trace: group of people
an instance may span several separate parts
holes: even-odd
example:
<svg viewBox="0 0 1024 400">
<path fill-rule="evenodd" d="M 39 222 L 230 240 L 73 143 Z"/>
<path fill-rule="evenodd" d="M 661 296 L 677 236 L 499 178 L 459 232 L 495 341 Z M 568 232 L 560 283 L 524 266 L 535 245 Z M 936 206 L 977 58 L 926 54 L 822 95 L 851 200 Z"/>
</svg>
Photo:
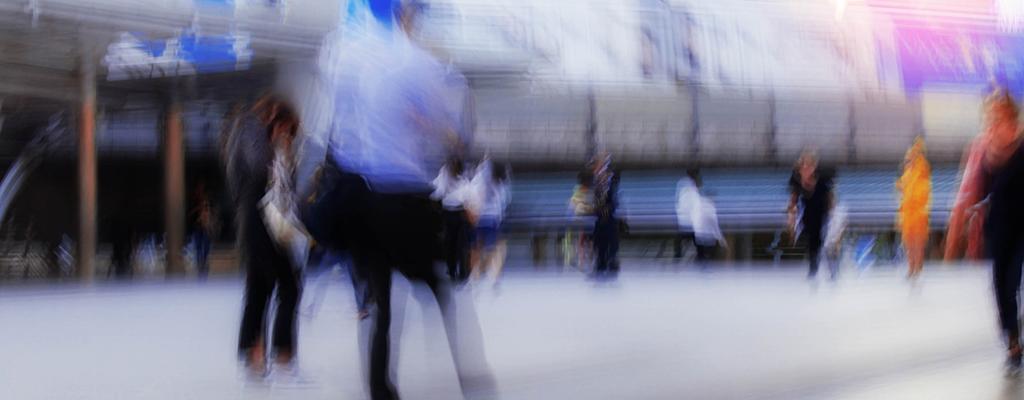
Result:
<svg viewBox="0 0 1024 400">
<path fill-rule="evenodd" d="M 450 282 L 462 282 L 488 269 L 499 274 L 503 257 L 498 238 L 505 209 L 509 202 L 508 169 L 486 159 L 471 170 L 462 156 L 472 134 L 471 99 L 465 78 L 417 43 L 410 33 L 423 6 L 411 0 L 385 10 L 373 9 L 373 18 L 363 33 L 346 42 L 324 72 L 334 104 L 327 153 L 310 193 L 297 194 L 295 175 L 300 119 L 298 111 L 280 96 L 266 96 L 234 117 L 223 153 L 229 187 L 238 212 L 239 230 L 247 273 L 244 306 L 238 342 L 239 355 L 249 376 L 261 379 L 272 374 L 295 377 L 298 352 L 296 315 L 302 292 L 302 267 L 311 243 L 351 254 L 353 274 L 366 285 L 366 313 L 373 318 L 368 379 L 371 399 L 397 399 L 389 369 L 392 271 L 427 286 L 440 307 L 463 393 L 494 384 L 483 360 L 467 360 L 484 352 L 462 349 L 456 337 L 478 328 L 455 325 Z M 1024 250 L 1024 166 L 1015 101 L 1002 91 L 987 101 L 987 128 L 971 148 L 947 234 L 946 257 L 956 257 L 966 249 L 968 257 L 982 256 L 981 232 L 994 260 L 993 274 L 1000 319 L 1008 344 L 1008 364 L 1020 367 L 1022 355 L 1017 301 Z M 838 242 L 846 218 L 833 190 L 834 173 L 819 166 L 817 155 L 810 151 L 801 155 L 790 179 L 789 224 L 793 239 L 802 234 L 807 240 L 810 276 L 815 276 L 823 251 L 835 277 Z M 575 214 L 593 216 L 593 278 L 604 279 L 617 277 L 619 237 L 625 225 L 618 214 L 620 174 L 611 168 L 611 158 L 604 152 L 592 160 L 569 204 Z M 898 222 L 912 277 L 920 274 L 929 234 L 930 170 L 920 138 L 907 153 L 902 174 L 895 187 L 902 193 Z M 708 259 L 716 245 L 725 245 L 711 197 L 702 191 L 699 176 L 692 174 L 678 184 L 677 215 L 682 237 L 693 240 L 700 261 Z M 271 338 L 267 338 L 268 305 L 275 292 L 277 305 Z M 443 249 L 449 280 L 433 267 L 438 247 Z"/>
<path fill-rule="evenodd" d="M 472 338 L 480 329 L 460 319 L 456 325 L 451 285 L 433 265 L 442 236 L 451 244 L 448 260 L 452 279 L 463 280 L 469 264 L 463 255 L 471 236 L 487 250 L 494 249 L 508 195 L 506 170 L 485 160 L 471 178 L 460 159 L 473 131 L 472 100 L 465 78 L 452 66 L 440 60 L 415 40 L 416 20 L 426 5 L 414 0 L 381 3 L 388 7 L 368 7 L 352 18 L 360 25 L 341 42 L 326 45 L 321 78 L 330 90 L 331 120 L 326 137 L 326 153 L 308 193 L 298 193 L 296 182 L 297 146 L 316 142 L 299 139 L 300 115 L 287 99 L 271 94 L 244 108 L 231 121 L 224 150 L 227 181 L 237 210 L 243 260 L 247 269 L 244 305 L 238 344 L 240 360 L 247 377 L 253 380 L 304 381 L 297 367 L 297 308 L 302 296 L 302 269 L 311 247 L 349 254 L 354 280 L 363 285 L 366 319 L 371 326 L 368 372 L 369 394 L 372 399 L 398 399 L 390 371 L 391 289 L 393 271 L 400 273 L 413 283 L 426 285 L 440 309 L 463 394 L 486 393 L 494 387 L 482 349 L 466 347 L 483 344 Z M 268 334 L 268 307 L 273 295 L 276 302 L 272 333 Z M 460 315 L 468 310 L 460 304 Z"/>
<path fill-rule="evenodd" d="M 1007 346 L 1006 365 L 1015 372 L 1021 368 L 1024 351 L 1020 336 L 1019 296 L 1024 258 L 1024 175 L 1024 160 L 1018 104 L 1008 92 L 998 89 L 986 99 L 984 107 L 984 129 L 965 152 L 960 185 L 952 208 L 945 238 L 944 257 L 948 262 L 963 257 L 975 261 L 989 256 L 992 260 L 992 276 L 999 321 Z M 797 163 L 790 181 L 791 199 L 789 209 L 789 226 L 794 238 L 802 232 L 807 241 L 810 277 L 816 274 L 821 251 L 835 241 L 826 240 L 836 230 L 831 225 L 846 224 L 833 189 L 834 174 L 818 166 L 818 160 L 813 152 L 805 152 Z M 906 154 L 901 175 L 895 185 L 901 197 L 897 217 L 897 224 L 908 266 L 908 276 L 915 279 L 921 273 L 929 240 L 929 218 L 931 195 L 931 172 L 923 139 L 917 138 Z"/>
<path fill-rule="evenodd" d="M 473 170 L 468 169 L 461 157 L 454 156 L 449 159 L 433 182 L 434 188 L 431 198 L 442 203 L 444 224 L 443 233 L 445 259 L 449 278 L 452 282 L 465 283 L 469 278 L 478 279 L 482 273 L 489 273 L 495 286 L 502 270 L 507 247 L 505 241 L 500 239 L 501 224 L 507 207 L 511 200 L 509 188 L 509 168 L 504 165 L 495 165 L 488 156 Z"/>
<path fill-rule="evenodd" d="M 985 128 L 966 151 L 961 182 L 951 213 L 946 235 L 945 258 L 951 260 L 963 257 L 976 260 L 988 254 L 992 260 L 992 276 L 1000 325 L 1007 344 L 1007 366 L 1014 370 L 1020 369 L 1023 353 L 1020 337 L 1019 296 L 1024 258 L 1024 187 L 1024 149 L 1021 145 L 1021 128 L 1019 124 L 1019 107 L 1010 94 L 998 89 L 986 100 L 984 118 Z"/>
<path fill-rule="evenodd" d="M 788 182 L 790 200 L 787 209 L 787 230 L 794 243 L 800 236 L 805 238 L 809 264 L 808 277 L 813 279 L 816 275 L 822 258 L 828 261 L 831 279 L 837 278 L 843 236 L 848 220 L 847 210 L 835 193 L 835 172 L 830 168 L 820 167 L 817 155 L 812 148 L 801 153 Z M 895 225 L 901 236 L 901 240 L 908 264 L 908 277 L 912 279 L 918 277 L 922 270 L 929 236 L 929 218 L 931 195 L 931 169 L 927 158 L 923 139 L 918 137 L 906 153 L 900 177 L 896 181 L 895 188 L 901 196 Z"/>
</svg>

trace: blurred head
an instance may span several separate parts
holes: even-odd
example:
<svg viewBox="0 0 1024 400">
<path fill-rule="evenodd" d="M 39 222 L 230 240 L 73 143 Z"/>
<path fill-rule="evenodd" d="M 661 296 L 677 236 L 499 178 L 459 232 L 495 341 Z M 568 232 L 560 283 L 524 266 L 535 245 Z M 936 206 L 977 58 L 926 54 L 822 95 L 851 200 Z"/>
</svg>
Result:
<svg viewBox="0 0 1024 400">
<path fill-rule="evenodd" d="M 273 142 L 283 141 L 286 144 L 291 144 L 298 133 L 299 123 L 299 118 L 297 112 L 289 103 L 279 96 L 271 94 L 262 97 L 253 105 L 253 110 L 261 121 L 269 127 L 269 133 Z"/>
<path fill-rule="evenodd" d="M 908 164 L 916 160 L 921 159 L 926 156 L 926 149 L 924 140 L 922 136 L 918 136 L 913 143 L 906 153 L 904 161 Z"/>
<path fill-rule="evenodd" d="M 799 174 L 803 177 L 806 177 L 814 174 L 818 167 L 818 158 L 817 153 L 813 148 L 808 148 L 802 152 L 797 162 L 796 169 Z"/>
<path fill-rule="evenodd" d="M 987 97 L 984 103 L 985 115 L 985 122 L 989 124 L 996 123 L 1002 121 L 1016 121 L 1018 117 L 1019 109 L 1016 103 L 1009 92 L 1003 89 L 997 89 Z"/>
<path fill-rule="evenodd" d="M 464 163 L 461 157 L 453 155 L 448 158 L 446 162 L 447 170 L 448 174 L 453 177 L 457 177 L 463 174 L 464 170 Z"/>
<path fill-rule="evenodd" d="M 985 116 L 986 128 L 984 132 L 988 145 L 989 162 L 999 164 L 1011 153 L 1017 148 L 1019 134 L 1018 119 L 1019 108 L 1010 94 L 1004 90 L 997 90 L 985 101 Z"/>
<path fill-rule="evenodd" d="M 416 31 L 419 18 L 429 7 L 425 1 L 421 0 L 400 0 L 394 9 L 394 16 L 401 29 L 408 34 L 410 34 Z"/>
</svg>

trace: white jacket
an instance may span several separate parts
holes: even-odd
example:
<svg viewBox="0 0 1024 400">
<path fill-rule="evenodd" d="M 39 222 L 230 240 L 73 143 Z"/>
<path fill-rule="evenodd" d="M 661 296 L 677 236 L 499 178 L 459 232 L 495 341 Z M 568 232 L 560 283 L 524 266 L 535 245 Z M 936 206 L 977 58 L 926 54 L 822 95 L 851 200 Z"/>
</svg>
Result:
<svg viewBox="0 0 1024 400">
<path fill-rule="evenodd" d="M 700 194 L 695 184 L 692 179 L 685 177 L 678 182 L 677 187 L 677 197 L 676 210 L 678 227 L 682 230 L 689 231 L 694 229 L 693 216 L 696 208 L 699 204 L 700 200 Z"/>
<path fill-rule="evenodd" d="M 711 245 L 717 243 L 725 243 L 724 238 L 720 230 L 717 215 L 717 210 L 713 202 L 710 198 L 698 195 L 691 217 L 696 243 L 703 245 Z"/>
<path fill-rule="evenodd" d="M 441 201 L 443 207 L 447 210 L 458 210 L 463 208 L 468 200 L 470 188 L 470 181 L 463 175 L 453 177 L 449 174 L 447 166 L 443 166 L 438 175 L 433 181 L 434 191 L 431 195 L 432 199 Z"/>
</svg>

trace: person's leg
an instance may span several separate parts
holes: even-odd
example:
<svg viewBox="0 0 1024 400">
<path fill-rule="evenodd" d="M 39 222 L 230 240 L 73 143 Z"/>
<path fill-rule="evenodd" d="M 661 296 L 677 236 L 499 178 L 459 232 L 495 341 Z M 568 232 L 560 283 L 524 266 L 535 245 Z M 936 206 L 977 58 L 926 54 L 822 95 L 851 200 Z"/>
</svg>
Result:
<svg viewBox="0 0 1024 400">
<path fill-rule="evenodd" d="M 507 240 L 499 237 L 497 241 L 493 265 L 491 266 L 493 282 L 496 286 L 500 278 L 506 261 L 507 253 Z"/>
<path fill-rule="evenodd" d="M 459 282 L 464 282 L 468 279 L 471 267 L 470 248 L 472 240 L 472 226 L 469 221 L 467 214 L 464 212 L 459 212 L 457 216 L 458 220 L 457 253 L 457 259 L 458 265 L 457 269 Z"/>
<path fill-rule="evenodd" d="M 826 255 L 829 265 L 830 278 L 833 280 L 837 279 L 840 263 L 841 256 L 841 252 L 837 245 L 837 247 L 828 249 L 826 252 Z"/>
<path fill-rule="evenodd" d="M 205 279 L 209 274 L 208 256 L 211 244 L 210 239 L 205 233 L 199 233 L 197 236 L 197 266 L 198 274 L 201 279 Z"/>
<path fill-rule="evenodd" d="M 695 243 L 694 245 L 696 249 L 696 261 L 702 265 L 708 258 L 707 246 Z"/>
<path fill-rule="evenodd" d="M 240 328 L 238 347 L 239 355 L 250 368 L 257 372 L 261 371 L 265 366 L 265 338 L 266 326 L 265 322 L 266 308 L 273 291 L 273 281 L 263 266 L 258 263 L 250 262 L 246 280 L 243 313 Z"/>
<path fill-rule="evenodd" d="M 369 316 L 369 310 L 372 299 L 372 293 L 370 289 L 368 265 L 356 261 L 354 255 L 349 264 L 349 275 L 352 283 L 357 309 L 357 315 L 359 319 L 364 319 Z"/>
<path fill-rule="evenodd" d="M 820 235 L 820 229 L 806 229 L 809 227 L 805 227 L 808 240 L 808 252 L 809 268 L 808 277 L 815 277 L 817 273 L 820 259 L 820 253 L 822 245 L 822 241 Z"/>
<path fill-rule="evenodd" d="M 245 304 L 240 329 L 239 350 L 254 373 L 265 369 L 266 323 L 266 310 L 277 279 L 272 263 L 274 244 L 257 210 L 253 209 L 245 213 L 242 222 L 242 247 L 245 262 L 247 266 Z"/>
<path fill-rule="evenodd" d="M 596 263 L 595 264 L 595 271 L 599 274 L 609 274 L 612 262 L 614 261 L 613 257 L 614 239 L 615 241 L 614 232 L 615 226 L 609 221 L 600 221 L 596 223 L 594 231 L 594 246 Z"/>
<path fill-rule="evenodd" d="M 462 236 L 460 221 L 456 211 L 444 210 L 444 217 L 445 222 L 444 231 L 445 255 L 446 257 L 447 271 L 450 281 L 459 281 L 461 274 L 459 270 L 462 256 L 460 253 L 460 243 Z"/>
<path fill-rule="evenodd" d="M 1020 336 L 1020 330 L 1018 308 L 1019 291 L 1021 283 L 1021 250 L 1017 248 L 1020 243 L 1016 240 L 1008 240 L 1000 237 L 998 242 L 992 243 L 993 265 L 993 280 L 996 298 L 997 308 L 1000 324 L 1004 335 L 1012 352 L 1016 350 L 1019 364 L 1020 346 L 1019 342 Z"/>
<path fill-rule="evenodd" d="M 277 308 L 274 323 L 272 346 L 273 354 L 275 354 L 275 361 L 280 364 L 286 364 L 292 361 L 297 352 L 297 308 L 301 301 L 302 287 L 302 279 L 300 270 L 290 265 L 288 257 L 282 254 L 276 254 L 273 260 L 277 283 Z"/>
<path fill-rule="evenodd" d="M 673 241 L 674 255 L 674 259 L 678 260 L 682 258 L 682 245 L 684 238 L 684 232 L 679 231 L 675 237 Z"/>
<path fill-rule="evenodd" d="M 620 236 L 619 238 L 620 230 L 620 225 L 618 219 L 613 219 L 607 227 L 609 238 L 608 259 L 610 272 L 613 276 L 618 274 L 619 270 L 619 260 L 618 255 Z"/>
<path fill-rule="evenodd" d="M 496 259 L 497 233 L 497 228 L 496 221 L 489 219 L 481 222 L 478 229 L 479 239 L 481 243 L 481 259 L 479 264 L 473 273 L 473 279 L 476 280 L 480 279 L 481 275 L 485 275 L 492 269 Z"/>
<path fill-rule="evenodd" d="M 373 302 L 376 306 L 373 315 L 372 339 L 370 345 L 369 382 L 371 399 L 379 400 L 398 399 L 397 393 L 391 381 L 390 372 L 390 351 L 391 303 L 391 288 L 392 282 L 391 269 L 384 264 L 381 256 L 377 255 L 362 261 L 368 262 L 369 278 Z"/>
</svg>

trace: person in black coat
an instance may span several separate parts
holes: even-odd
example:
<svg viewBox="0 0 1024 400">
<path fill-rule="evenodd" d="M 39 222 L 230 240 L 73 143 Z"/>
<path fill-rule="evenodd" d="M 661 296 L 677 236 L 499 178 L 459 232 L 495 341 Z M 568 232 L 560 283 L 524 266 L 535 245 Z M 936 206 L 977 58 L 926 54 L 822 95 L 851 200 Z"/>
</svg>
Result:
<svg viewBox="0 0 1024 400">
<path fill-rule="evenodd" d="M 272 96 L 266 96 L 240 117 L 236 129 L 227 143 L 227 179 L 237 211 L 243 261 L 247 267 L 244 306 L 239 335 L 238 350 L 250 374 L 259 377 L 268 371 L 266 348 L 266 313 L 270 299 L 276 289 L 278 303 L 270 349 L 275 363 L 289 368 L 296 355 L 296 314 L 301 295 L 301 277 L 299 269 L 283 249 L 272 239 L 262 216 L 260 201 L 267 192 L 270 168 L 273 161 L 275 145 L 288 148 L 298 131 L 298 117 L 294 110 L 283 101 Z"/>
</svg>

